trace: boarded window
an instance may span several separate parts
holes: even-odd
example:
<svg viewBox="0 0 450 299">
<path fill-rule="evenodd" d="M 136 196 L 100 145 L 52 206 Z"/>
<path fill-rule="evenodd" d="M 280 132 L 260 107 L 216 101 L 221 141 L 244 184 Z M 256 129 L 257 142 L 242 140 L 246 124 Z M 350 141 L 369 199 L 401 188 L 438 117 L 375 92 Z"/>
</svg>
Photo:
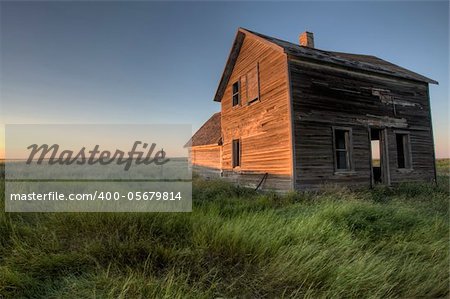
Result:
<svg viewBox="0 0 450 299">
<path fill-rule="evenodd" d="M 351 135 L 351 129 L 334 129 L 334 135 L 333 142 L 335 154 L 335 171 L 344 171 L 351 170 L 351 138 L 350 133 Z"/>
<path fill-rule="evenodd" d="M 410 146 L 409 139 L 409 135 L 407 134 L 396 134 L 397 154 L 397 158 L 398 168 L 407 168 L 407 169 L 411 168 L 412 163 L 411 162 Z"/>
<path fill-rule="evenodd" d="M 241 152 L 240 141 L 239 139 L 234 139 L 232 142 L 232 160 L 233 168 L 239 166 L 240 166 L 240 156 Z"/>
<path fill-rule="evenodd" d="M 240 96 L 240 102 L 248 102 L 247 87 L 247 74 L 246 74 L 240 77 L 240 91 L 241 89 Z"/>
<path fill-rule="evenodd" d="M 238 81 L 232 85 L 232 106 L 236 106 L 236 105 L 240 104 L 240 82 Z"/>
<path fill-rule="evenodd" d="M 255 67 L 250 70 L 247 74 L 247 101 L 249 104 L 258 100 L 259 98 L 259 67 L 257 64 Z"/>
</svg>

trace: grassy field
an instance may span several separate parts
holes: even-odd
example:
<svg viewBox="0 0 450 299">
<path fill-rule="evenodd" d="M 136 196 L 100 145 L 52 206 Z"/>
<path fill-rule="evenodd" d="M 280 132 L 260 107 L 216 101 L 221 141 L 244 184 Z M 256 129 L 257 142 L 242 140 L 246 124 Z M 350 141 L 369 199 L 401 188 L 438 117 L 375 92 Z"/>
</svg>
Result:
<svg viewBox="0 0 450 299">
<path fill-rule="evenodd" d="M 439 161 L 439 186 L 421 184 L 403 185 L 393 189 L 379 188 L 373 190 L 355 191 L 332 189 L 317 193 L 290 194 L 283 196 L 272 194 L 258 194 L 250 190 L 231 186 L 221 182 L 208 182 L 197 180 L 194 184 L 194 208 L 192 213 L 149 213 L 135 214 L 105 213 L 101 214 L 51 213 L 4 213 L 2 196 L 0 206 L 0 298 L 224 298 L 323 297 L 384 298 L 449 297 L 449 160 Z"/>
</svg>

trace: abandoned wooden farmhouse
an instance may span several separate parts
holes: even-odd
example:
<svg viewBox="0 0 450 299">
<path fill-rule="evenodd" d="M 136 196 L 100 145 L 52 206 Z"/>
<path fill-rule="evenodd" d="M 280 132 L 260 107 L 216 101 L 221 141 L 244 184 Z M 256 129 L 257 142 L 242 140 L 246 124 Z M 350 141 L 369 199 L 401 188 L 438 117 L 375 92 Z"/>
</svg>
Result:
<svg viewBox="0 0 450 299">
<path fill-rule="evenodd" d="M 325 184 L 356 186 L 372 186 L 379 183 L 389 185 L 407 181 L 434 181 L 436 176 L 433 137 L 428 84 L 438 82 L 373 56 L 335 52 L 316 49 L 312 32 L 305 32 L 300 35 L 299 45 L 243 29 L 239 27 L 214 98 L 221 106 L 220 112 L 216 113 L 196 132 L 188 143 L 193 170 L 207 177 L 218 176 L 245 186 L 284 191 L 319 188 Z"/>
</svg>

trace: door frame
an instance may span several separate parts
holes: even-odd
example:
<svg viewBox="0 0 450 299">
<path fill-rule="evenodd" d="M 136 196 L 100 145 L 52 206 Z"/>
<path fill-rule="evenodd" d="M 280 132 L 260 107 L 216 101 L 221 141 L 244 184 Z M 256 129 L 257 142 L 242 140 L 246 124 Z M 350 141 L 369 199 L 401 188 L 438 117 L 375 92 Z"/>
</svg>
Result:
<svg viewBox="0 0 450 299">
<path fill-rule="evenodd" d="M 390 178 L 389 157 L 388 136 L 388 132 L 387 128 L 383 127 L 373 126 L 368 126 L 369 146 L 369 154 L 370 176 L 370 185 L 372 189 L 375 186 L 375 182 L 373 174 L 373 168 L 372 145 L 372 130 L 379 130 L 379 143 L 380 149 L 379 148 L 380 155 L 380 159 L 381 183 L 382 185 L 391 186 Z"/>
</svg>

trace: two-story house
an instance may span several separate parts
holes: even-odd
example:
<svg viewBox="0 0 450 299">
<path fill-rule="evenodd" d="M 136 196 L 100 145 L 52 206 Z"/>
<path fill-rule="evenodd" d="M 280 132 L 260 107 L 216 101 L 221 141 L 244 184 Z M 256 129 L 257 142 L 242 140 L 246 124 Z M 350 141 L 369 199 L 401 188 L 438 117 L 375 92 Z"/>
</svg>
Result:
<svg viewBox="0 0 450 299">
<path fill-rule="evenodd" d="M 407 181 L 435 181 L 435 160 L 428 84 L 438 82 L 373 56 L 325 51 L 314 48 L 313 33 L 306 32 L 300 35 L 299 45 L 239 28 L 234 41 L 214 99 L 221 104 L 221 112 L 214 114 L 194 135 L 189 143 L 191 160 L 194 170 L 205 176 L 215 175 L 243 185 L 283 191 L 317 188 L 325 184 L 360 186 L 371 186 L 377 183 L 389 185 Z M 374 156 L 380 160 L 374 164 Z"/>
</svg>

